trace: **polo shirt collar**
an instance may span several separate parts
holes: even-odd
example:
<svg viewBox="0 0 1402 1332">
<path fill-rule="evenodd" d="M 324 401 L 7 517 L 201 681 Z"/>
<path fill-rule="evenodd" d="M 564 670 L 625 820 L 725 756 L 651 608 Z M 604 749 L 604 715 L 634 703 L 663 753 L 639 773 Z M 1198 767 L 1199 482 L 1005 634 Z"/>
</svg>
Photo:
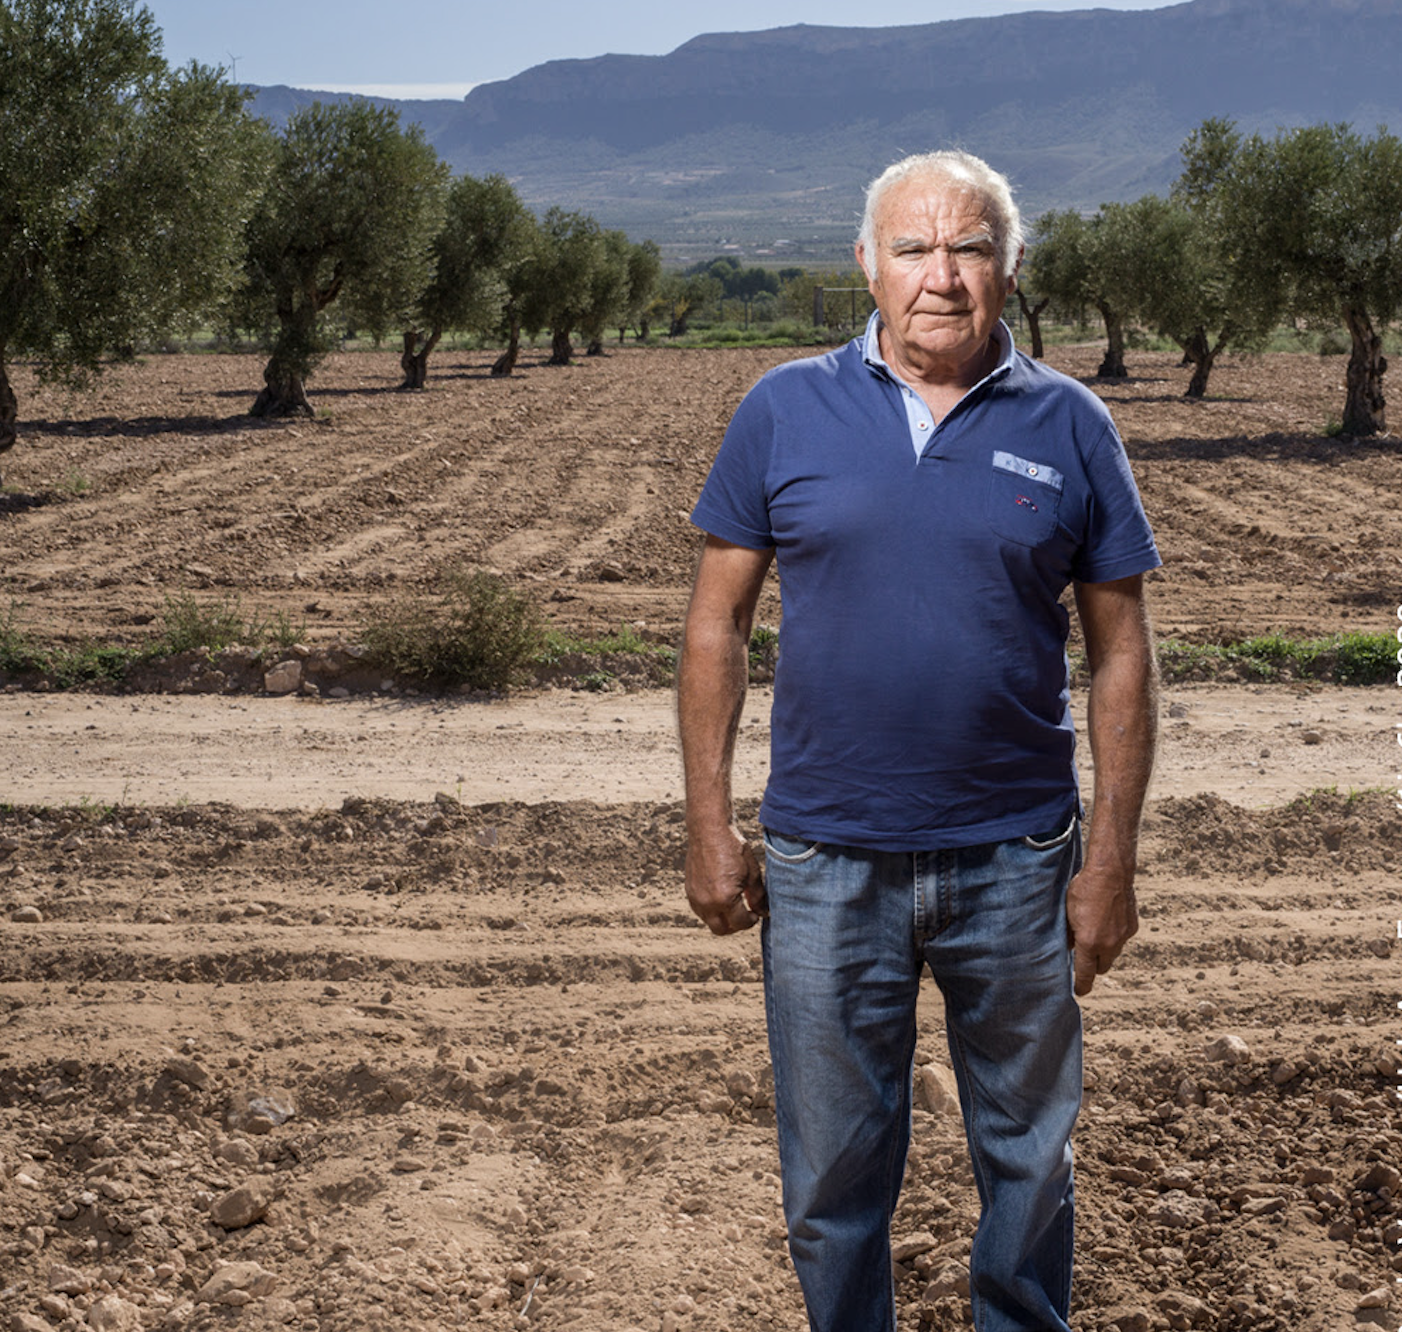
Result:
<svg viewBox="0 0 1402 1332">
<path fill-rule="evenodd" d="M 897 382 L 902 382 L 885 361 L 879 347 L 880 312 L 876 309 L 869 317 L 862 340 L 863 362 L 876 374 Z M 996 381 L 1007 376 L 1013 367 L 1015 350 L 1011 330 L 1001 318 L 992 332 L 999 349 L 999 359 L 993 370 L 980 383 Z"/>
</svg>

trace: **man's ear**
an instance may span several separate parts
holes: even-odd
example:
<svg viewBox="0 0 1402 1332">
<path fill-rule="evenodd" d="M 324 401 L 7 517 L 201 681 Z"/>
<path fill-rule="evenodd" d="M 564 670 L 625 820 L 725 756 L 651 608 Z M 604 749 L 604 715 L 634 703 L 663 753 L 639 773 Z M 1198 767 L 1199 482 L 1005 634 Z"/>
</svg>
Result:
<svg viewBox="0 0 1402 1332">
<path fill-rule="evenodd" d="M 1017 288 L 1018 277 L 1025 253 L 1025 245 L 1019 248 L 1016 261 L 1012 272 L 1008 279 L 1008 283 L 1007 290 L 1009 295 L 1013 294 Z"/>
<path fill-rule="evenodd" d="M 869 284 L 872 279 L 872 274 L 869 268 L 866 260 L 865 249 L 863 242 L 859 241 L 855 244 L 854 251 L 855 257 L 857 262 Z"/>
</svg>

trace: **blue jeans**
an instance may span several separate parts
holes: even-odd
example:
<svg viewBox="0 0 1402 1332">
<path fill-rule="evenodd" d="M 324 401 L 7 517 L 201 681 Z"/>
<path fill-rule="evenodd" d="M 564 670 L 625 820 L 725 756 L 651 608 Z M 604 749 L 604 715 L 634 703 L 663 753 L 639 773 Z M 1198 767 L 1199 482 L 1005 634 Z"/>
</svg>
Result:
<svg viewBox="0 0 1402 1332">
<path fill-rule="evenodd" d="M 1080 861 L 1079 827 L 1075 823 L 1046 837 L 918 853 L 890 853 L 816 844 L 765 832 L 769 917 L 763 929 L 764 982 L 785 1208 L 790 1248 L 814 1332 L 893 1332 L 895 1319 L 889 1231 L 903 1177 L 910 1134 L 916 1005 L 922 969 L 927 962 L 944 997 L 949 1046 L 982 1211 L 971 1254 L 970 1277 L 975 1326 L 981 1332 L 1068 1332 L 1073 1232 L 1072 1129 L 1081 1100 L 1081 1021 L 1075 999 L 1065 912 L 1066 888 Z"/>
</svg>

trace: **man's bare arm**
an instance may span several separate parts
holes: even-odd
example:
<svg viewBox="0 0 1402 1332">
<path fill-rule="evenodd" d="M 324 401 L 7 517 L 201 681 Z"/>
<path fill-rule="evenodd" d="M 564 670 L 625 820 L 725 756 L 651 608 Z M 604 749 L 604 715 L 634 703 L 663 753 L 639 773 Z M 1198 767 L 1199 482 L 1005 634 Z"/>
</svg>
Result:
<svg viewBox="0 0 1402 1332">
<path fill-rule="evenodd" d="M 1075 951 L 1075 993 L 1088 995 L 1097 975 L 1107 972 L 1138 927 L 1134 885 L 1140 817 L 1154 759 L 1157 730 L 1157 673 L 1153 641 L 1141 575 L 1099 584 L 1076 584 L 1076 599 L 1091 673 L 1087 725 L 1094 765 L 1093 808 L 1083 867 L 1069 887 L 1067 907 L 1068 924 Z"/>
<path fill-rule="evenodd" d="M 734 747 L 748 682 L 748 647 L 754 611 L 774 551 L 748 549 L 708 536 L 702 553 L 688 611 L 678 673 L 677 707 L 686 786 L 687 849 L 686 892 L 693 911 L 718 935 L 752 927 L 766 912 L 761 867 L 734 822 L 731 787 Z"/>
</svg>

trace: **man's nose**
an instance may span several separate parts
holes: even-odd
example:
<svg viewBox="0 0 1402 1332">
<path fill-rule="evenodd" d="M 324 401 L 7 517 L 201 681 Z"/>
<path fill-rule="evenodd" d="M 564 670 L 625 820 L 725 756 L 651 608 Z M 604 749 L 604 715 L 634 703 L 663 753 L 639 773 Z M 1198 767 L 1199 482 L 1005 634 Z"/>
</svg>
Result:
<svg viewBox="0 0 1402 1332">
<path fill-rule="evenodd" d="M 948 290 L 959 285 L 959 267 L 954 257 L 945 247 L 934 247 L 929 251 L 924 268 L 924 284 L 928 289 L 938 291 Z"/>
</svg>

